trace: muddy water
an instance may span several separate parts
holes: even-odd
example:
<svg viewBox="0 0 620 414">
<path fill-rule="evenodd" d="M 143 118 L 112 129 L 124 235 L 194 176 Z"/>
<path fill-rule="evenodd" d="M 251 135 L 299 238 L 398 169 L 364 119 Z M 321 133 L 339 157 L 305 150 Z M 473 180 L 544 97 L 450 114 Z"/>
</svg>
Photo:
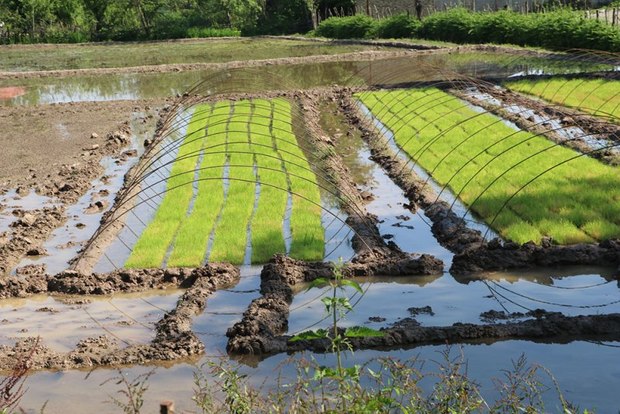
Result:
<svg viewBox="0 0 620 414">
<path fill-rule="evenodd" d="M 53 207 L 55 204 L 51 198 L 39 195 L 32 191 L 21 197 L 14 189 L 5 194 L 0 196 L 0 205 L 4 206 L 0 213 L 0 232 L 9 231 L 11 224 L 17 221 L 19 217 L 13 213 L 17 210 L 22 210 L 26 211 L 48 207 Z"/>
<path fill-rule="evenodd" d="M 111 297 L 94 297 L 86 299 L 82 297 L 60 297 L 38 296 L 27 299 L 4 300 L 0 302 L 0 322 L 3 328 L 0 337 L 0 344 L 12 346 L 17 338 L 40 336 L 43 344 L 56 352 L 67 352 L 73 349 L 80 340 L 105 334 L 117 340 L 120 347 L 135 344 L 148 343 L 154 336 L 154 324 L 161 319 L 166 312 L 174 308 L 181 292 L 177 290 L 148 292 L 137 295 L 124 294 Z"/>
<path fill-rule="evenodd" d="M 202 81 L 212 93 L 239 92 L 253 92 L 275 88 L 292 90 L 335 84 L 357 86 L 422 81 L 438 81 L 455 72 L 463 75 L 500 77 L 517 76 L 528 74 L 562 74 L 596 70 L 613 70 L 613 66 L 546 58 L 528 58 L 517 55 L 472 52 L 446 53 L 369 61 L 352 61 L 270 66 L 232 70 L 227 72 L 210 70 L 163 73 L 106 75 L 98 76 L 77 76 L 62 78 L 40 78 L 17 80 L 0 80 L 0 87 L 19 86 L 26 90 L 23 95 L 7 99 L 0 99 L 0 105 L 30 105 L 72 102 L 130 100 L 167 97 L 183 93 Z"/>
</svg>

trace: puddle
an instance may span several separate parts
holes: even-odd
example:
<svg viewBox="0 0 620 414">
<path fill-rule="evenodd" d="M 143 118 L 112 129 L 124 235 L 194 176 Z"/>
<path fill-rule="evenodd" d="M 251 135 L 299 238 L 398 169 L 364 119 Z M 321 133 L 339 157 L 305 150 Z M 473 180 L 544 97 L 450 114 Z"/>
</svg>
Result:
<svg viewBox="0 0 620 414">
<path fill-rule="evenodd" d="M 130 294 L 119 294 L 112 297 L 60 297 L 38 296 L 27 299 L 14 299 L 0 301 L 0 323 L 2 330 L 0 337 L 0 344 L 12 346 L 17 338 L 40 336 L 43 344 L 53 350 L 59 352 L 70 352 L 80 340 L 105 334 L 116 339 L 120 347 L 136 344 L 148 343 L 155 336 L 154 324 L 160 320 L 166 312 L 173 309 L 182 292 L 178 290 Z"/>
<path fill-rule="evenodd" d="M 548 131 L 552 131 L 568 141 L 582 141 L 588 146 L 590 150 L 598 150 L 609 147 L 614 144 L 611 141 L 589 134 L 582 129 L 574 126 L 569 127 L 565 127 L 562 123 L 561 119 L 549 117 L 536 112 L 529 108 L 514 104 L 507 105 L 502 101 L 487 93 L 484 93 L 474 87 L 466 89 L 465 93 L 472 98 L 500 107 L 509 113 L 531 121 L 537 125 L 542 125 L 546 127 Z M 614 153 L 620 153 L 619 149 L 613 148 L 609 150 Z M 507 124 L 512 127 L 517 127 L 512 123 Z"/>
<path fill-rule="evenodd" d="M 460 199 L 456 198 L 450 189 L 439 185 L 416 161 L 411 159 L 398 145 L 391 130 L 372 114 L 368 108 L 357 100 L 357 104 L 363 114 L 373 121 L 373 123 L 380 133 L 386 137 L 391 148 L 395 152 L 397 157 L 404 161 L 426 184 L 430 186 L 440 199 L 450 204 L 452 211 L 458 216 L 464 219 L 469 227 L 480 232 L 487 241 L 499 237 L 499 235 L 471 212 Z"/>
<path fill-rule="evenodd" d="M 253 92 L 277 88 L 287 90 L 300 89 L 337 84 L 354 86 L 390 84 L 409 82 L 444 80 L 447 75 L 455 73 L 468 76 L 497 77 L 520 76 L 527 73 L 548 74 L 563 74 L 597 70 L 614 70 L 611 65 L 571 61 L 567 59 L 523 57 L 518 54 L 501 54 L 473 52 L 458 52 L 449 54 L 441 53 L 388 59 L 278 65 L 276 70 L 271 66 L 237 69 L 226 71 L 207 70 L 161 73 L 126 74 L 91 76 L 76 76 L 61 78 L 37 78 L 20 80 L 19 88 L 25 88 L 24 94 L 0 101 L 0 105 L 31 105 L 72 102 L 87 102 L 160 98 L 181 94 L 204 80 L 209 83 L 211 93 L 244 92 Z M 14 87 L 15 80 L 0 81 L 0 87 Z"/>
<path fill-rule="evenodd" d="M 18 217 L 12 213 L 16 210 L 21 210 L 26 211 L 45 208 L 46 207 L 52 207 L 55 205 L 52 199 L 48 197 L 36 194 L 34 191 L 30 191 L 27 195 L 23 196 L 18 195 L 16 190 L 11 190 L 0 196 L 0 205 L 6 206 L 0 212 L 0 232 L 10 231 L 10 225 L 18 220 Z"/>
</svg>

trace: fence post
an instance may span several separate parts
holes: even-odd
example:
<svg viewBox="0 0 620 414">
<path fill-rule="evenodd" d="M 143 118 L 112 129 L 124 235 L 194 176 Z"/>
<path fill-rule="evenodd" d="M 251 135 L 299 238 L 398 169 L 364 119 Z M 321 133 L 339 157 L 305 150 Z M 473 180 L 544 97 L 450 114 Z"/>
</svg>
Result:
<svg viewBox="0 0 620 414">
<path fill-rule="evenodd" d="M 160 414 L 174 414 L 174 402 L 169 400 L 165 400 L 160 403 Z"/>
</svg>

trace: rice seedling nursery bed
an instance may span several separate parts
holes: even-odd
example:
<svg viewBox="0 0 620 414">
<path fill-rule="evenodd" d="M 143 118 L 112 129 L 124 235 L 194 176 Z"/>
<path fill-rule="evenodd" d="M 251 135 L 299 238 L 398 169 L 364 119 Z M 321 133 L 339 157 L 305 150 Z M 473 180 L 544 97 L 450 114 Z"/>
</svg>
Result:
<svg viewBox="0 0 620 414">
<path fill-rule="evenodd" d="M 620 118 L 620 80 L 601 78 L 597 79 L 587 78 L 573 78 L 555 77 L 551 79 L 533 79 L 505 82 L 505 86 L 512 90 L 539 97 L 547 101 L 566 106 L 617 123 Z"/>
<path fill-rule="evenodd" d="M 292 257 L 305 260 L 322 260 L 324 247 L 324 232 L 321 222 L 321 200 L 316 178 L 292 131 L 291 104 L 284 99 L 264 100 L 257 99 L 234 102 L 218 102 L 212 105 L 198 105 L 194 110 L 187 133 L 180 143 L 178 155 L 172 166 L 165 193 L 154 217 L 136 243 L 125 266 L 131 268 L 159 267 L 165 264 L 172 267 L 184 266 L 193 267 L 201 265 L 206 261 L 244 264 L 247 244 L 251 245 L 250 263 L 266 263 L 275 253 L 289 253 Z M 285 243 L 285 229 L 291 234 L 290 246 L 287 251 Z M 290 216 L 286 216 L 289 196 L 291 200 Z"/>
<path fill-rule="evenodd" d="M 434 88 L 417 89 L 361 93 L 357 96 L 383 124 L 393 132 L 396 143 L 416 163 L 423 167 L 440 184 L 447 187 L 506 239 L 520 244 L 530 241 L 538 243 L 544 238 L 551 238 L 558 244 L 588 243 L 620 237 L 620 195 L 617 184 L 620 170 L 553 143 L 545 138 L 508 125 L 500 118 L 471 108 L 468 104 L 445 92 Z"/>
</svg>

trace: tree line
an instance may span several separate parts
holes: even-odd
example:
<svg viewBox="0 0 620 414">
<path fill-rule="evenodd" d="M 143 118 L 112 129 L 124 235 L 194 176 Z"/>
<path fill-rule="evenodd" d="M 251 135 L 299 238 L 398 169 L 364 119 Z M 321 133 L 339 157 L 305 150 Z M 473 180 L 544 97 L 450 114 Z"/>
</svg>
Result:
<svg viewBox="0 0 620 414">
<path fill-rule="evenodd" d="M 312 13 L 324 14 L 329 10 L 345 10 L 354 12 L 355 0 L 0 0 L 0 43 L 73 42 L 116 40 L 137 40 L 178 38 L 196 36 L 206 33 L 210 35 L 253 34 L 279 34 L 302 33 L 312 29 Z"/>
</svg>

